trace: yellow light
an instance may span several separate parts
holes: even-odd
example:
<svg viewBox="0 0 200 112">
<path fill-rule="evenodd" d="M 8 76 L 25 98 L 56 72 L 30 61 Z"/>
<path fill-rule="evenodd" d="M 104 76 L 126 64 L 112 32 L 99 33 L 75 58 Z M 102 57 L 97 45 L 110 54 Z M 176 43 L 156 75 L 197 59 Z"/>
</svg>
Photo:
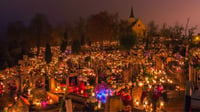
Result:
<svg viewBox="0 0 200 112">
<path fill-rule="evenodd" d="M 196 36 L 195 39 L 197 42 L 199 40 L 199 36 Z"/>
<path fill-rule="evenodd" d="M 92 96 L 95 96 L 95 93 L 93 91 Z"/>
<path fill-rule="evenodd" d="M 139 102 L 140 101 L 136 100 L 136 106 L 139 106 Z"/>
<path fill-rule="evenodd" d="M 153 88 L 151 87 L 153 86 L 149 85 L 149 89 Z"/>
<path fill-rule="evenodd" d="M 65 91 L 66 91 L 66 88 L 62 89 Z"/>
<path fill-rule="evenodd" d="M 16 102 L 18 97 L 16 95 L 14 98 Z"/>
<path fill-rule="evenodd" d="M 164 102 L 162 100 L 160 103 L 161 108 L 162 107 L 164 106 Z"/>
<path fill-rule="evenodd" d="M 87 83 L 87 87 L 88 86 L 91 84 Z"/>
<path fill-rule="evenodd" d="M 156 82 L 156 80 L 153 80 L 154 85 Z"/>
<path fill-rule="evenodd" d="M 53 100 L 51 98 L 50 100 L 50 104 L 52 104 Z"/>
<path fill-rule="evenodd" d="M 132 86 L 132 82 L 129 82 L 128 85 L 131 86 Z"/>
<path fill-rule="evenodd" d="M 139 82 L 139 86 L 142 87 L 143 85 L 143 83 L 141 82 Z"/>
<path fill-rule="evenodd" d="M 144 104 L 147 105 L 148 103 L 148 101 L 145 101 Z"/>
<path fill-rule="evenodd" d="M 157 79 L 157 76 L 154 76 L 155 79 Z"/>
<path fill-rule="evenodd" d="M 38 102 L 37 101 L 36 106 L 40 106 L 40 104 L 42 103 Z"/>
<path fill-rule="evenodd" d="M 83 94 L 83 90 L 81 90 L 81 94 Z"/>
<path fill-rule="evenodd" d="M 30 87 L 28 90 L 28 95 L 30 95 L 31 91 Z"/>
<path fill-rule="evenodd" d="M 98 108 L 101 108 L 101 101 L 99 101 L 98 104 Z"/>
<path fill-rule="evenodd" d="M 145 77 L 145 80 L 148 81 L 148 77 Z"/>
</svg>

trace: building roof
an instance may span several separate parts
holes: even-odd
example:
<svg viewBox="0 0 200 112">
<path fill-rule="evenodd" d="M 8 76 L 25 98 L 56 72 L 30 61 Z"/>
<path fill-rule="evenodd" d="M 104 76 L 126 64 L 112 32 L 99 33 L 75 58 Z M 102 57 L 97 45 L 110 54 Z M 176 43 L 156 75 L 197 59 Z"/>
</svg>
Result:
<svg viewBox="0 0 200 112">
<path fill-rule="evenodd" d="M 135 21 L 131 23 L 131 26 L 133 26 L 137 23 L 139 19 L 136 19 Z"/>
</svg>

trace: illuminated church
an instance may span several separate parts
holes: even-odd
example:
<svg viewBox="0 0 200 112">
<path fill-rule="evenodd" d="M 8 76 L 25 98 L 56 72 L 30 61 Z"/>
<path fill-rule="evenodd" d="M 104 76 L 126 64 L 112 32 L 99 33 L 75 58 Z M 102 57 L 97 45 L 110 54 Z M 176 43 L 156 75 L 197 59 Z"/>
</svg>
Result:
<svg viewBox="0 0 200 112">
<path fill-rule="evenodd" d="M 136 18 L 135 17 L 133 12 L 133 8 L 131 8 L 131 11 L 128 21 L 131 26 L 132 30 L 136 33 L 138 37 L 142 37 L 142 38 L 146 36 L 147 35 L 147 31 L 146 27 L 142 22 L 140 19 Z"/>
</svg>

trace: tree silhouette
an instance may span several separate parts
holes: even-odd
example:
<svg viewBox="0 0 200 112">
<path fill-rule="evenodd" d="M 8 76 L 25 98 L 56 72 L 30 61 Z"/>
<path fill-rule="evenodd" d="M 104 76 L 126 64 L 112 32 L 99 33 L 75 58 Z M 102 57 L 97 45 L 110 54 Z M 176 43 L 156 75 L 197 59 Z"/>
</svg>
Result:
<svg viewBox="0 0 200 112">
<path fill-rule="evenodd" d="M 51 50 L 49 43 L 46 44 L 45 58 L 46 63 L 49 64 L 50 63 L 52 59 L 52 55 Z"/>
<path fill-rule="evenodd" d="M 72 48 L 72 53 L 79 53 L 81 50 L 81 45 L 79 41 L 80 40 L 74 40 L 72 43 L 71 50 Z"/>
<path fill-rule="evenodd" d="M 46 16 L 42 14 L 36 14 L 34 18 L 31 21 L 30 27 L 30 31 L 32 35 L 30 36 L 33 36 L 33 40 L 36 36 L 37 52 L 37 56 L 39 56 L 41 44 L 44 44 L 49 40 L 51 39 L 47 39 L 50 37 L 51 29 L 51 25 L 50 25 Z"/>
<path fill-rule="evenodd" d="M 60 48 L 60 49 L 62 53 L 65 52 L 67 45 L 67 41 L 63 40 L 62 41 Z"/>
<path fill-rule="evenodd" d="M 85 43 L 85 36 L 83 34 L 81 37 L 81 45 L 84 45 Z"/>
<path fill-rule="evenodd" d="M 113 15 L 108 13 L 109 12 L 103 11 L 105 12 L 101 12 L 97 14 L 90 16 L 87 22 L 86 33 L 86 37 L 90 37 L 91 42 L 92 41 L 96 41 L 109 40 L 113 37 L 114 27 L 114 21 L 113 17 L 114 17 Z"/>
<path fill-rule="evenodd" d="M 137 38 L 138 37 L 134 34 L 129 33 L 129 34 L 122 35 L 120 38 L 120 45 L 122 49 L 126 50 L 130 50 L 132 48 L 134 48 L 132 47 L 136 44 Z"/>
</svg>

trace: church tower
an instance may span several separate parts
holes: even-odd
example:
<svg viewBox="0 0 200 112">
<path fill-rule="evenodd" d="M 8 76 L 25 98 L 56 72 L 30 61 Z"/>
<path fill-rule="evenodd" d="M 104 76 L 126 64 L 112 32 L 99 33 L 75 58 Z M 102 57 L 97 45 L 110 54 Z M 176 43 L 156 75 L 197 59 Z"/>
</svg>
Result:
<svg viewBox="0 0 200 112">
<path fill-rule="evenodd" d="M 130 24 L 134 22 L 135 22 L 135 16 L 134 18 L 133 8 L 131 6 L 131 11 L 128 21 Z"/>
<path fill-rule="evenodd" d="M 139 18 L 135 18 L 133 10 L 133 7 L 131 7 L 131 10 L 130 15 L 128 19 L 128 22 L 133 32 L 134 31 L 136 33 L 137 37 L 146 37 L 146 33 L 147 35 L 146 31 L 146 27 Z"/>
</svg>

